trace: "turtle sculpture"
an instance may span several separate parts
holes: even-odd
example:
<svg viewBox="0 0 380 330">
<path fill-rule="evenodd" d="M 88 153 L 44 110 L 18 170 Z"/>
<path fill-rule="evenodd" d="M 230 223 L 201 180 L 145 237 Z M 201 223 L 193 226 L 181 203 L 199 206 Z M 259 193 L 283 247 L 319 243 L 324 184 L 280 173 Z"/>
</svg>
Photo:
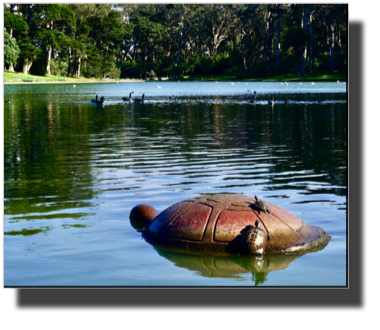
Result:
<svg viewBox="0 0 380 330">
<path fill-rule="evenodd" d="M 176 203 L 159 214 L 153 207 L 144 204 L 138 205 L 131 210 L 130 216 L 131 224 L 136 228 L 143 228 L 143 238 L 150 243 L 161 247 L 189 252 L 198 252 L 230 254 L 258 254 L 306 252 L 326 245 L 331 238 L 324 230 L 318 227 L 310 226 L 294 215 L 280 207 L 268 202 L 241 195 L 227 194 L 215 194 L 192 198 Z"/>
</svg>

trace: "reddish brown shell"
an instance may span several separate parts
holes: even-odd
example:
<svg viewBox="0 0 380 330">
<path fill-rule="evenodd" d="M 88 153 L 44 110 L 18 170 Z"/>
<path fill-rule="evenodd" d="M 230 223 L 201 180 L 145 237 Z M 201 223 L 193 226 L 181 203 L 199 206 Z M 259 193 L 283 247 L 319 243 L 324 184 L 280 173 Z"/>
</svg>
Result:
<svg viewBox="0 0 380 330">
<path fill-rule="evenodd" d="M 271 203 L 264 201 L 271 213 L 265 213 L 254 206 L 256 200 L 251 197 L 229 194 L 217 194 L 199 197 L 182 201 L 168 208 L 158 215 L 144 232 L 143 237 L 151 243 L 188 251 L 239 253 L 239 246 L 243 229 L 248 225 L 255 225 L 256 220 L 260 221 L 263 230 L 268 233 L 270 238 L 267 243 L 265 253 L 276 253 L 304 251 L 326 244 L 331 238 L 322 228 L 310 226 L 291 213 Z"/>
</svg>

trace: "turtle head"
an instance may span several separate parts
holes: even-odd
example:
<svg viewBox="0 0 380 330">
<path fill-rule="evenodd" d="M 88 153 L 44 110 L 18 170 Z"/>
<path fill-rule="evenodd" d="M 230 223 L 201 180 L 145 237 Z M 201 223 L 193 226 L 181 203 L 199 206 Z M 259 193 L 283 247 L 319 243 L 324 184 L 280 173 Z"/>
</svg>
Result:
<svg viewBox="0 0 380 330">
<path fill-rule="evenodd" d="M 248 225 L 240 231 L 241 234 L 245 234 L 243 233 L 253 230 L 251 229 L 255 229 L 255 227 L 251 225 Z"/>
<path fill-rule="evenodd" d="M 141 204 L 136 206 L 131 210 L 129 218 L 130 218 L 131 224 L 134 228 L 138 229 L 142 229 L 148 226 L 158 214 L 158 213 L 153 207 L 146 204 Z"/>
</svg>

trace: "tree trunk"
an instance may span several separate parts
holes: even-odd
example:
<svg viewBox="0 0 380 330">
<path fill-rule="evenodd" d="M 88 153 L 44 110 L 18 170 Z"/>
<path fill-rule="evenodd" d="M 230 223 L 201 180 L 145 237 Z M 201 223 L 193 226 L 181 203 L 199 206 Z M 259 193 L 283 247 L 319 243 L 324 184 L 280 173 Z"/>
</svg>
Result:
<svg viewBox="0 0 380 330">
<path fill-rule="evenodd" d="M 300 75 L 302 78 L 305 74 L 305 69 L 307 53 L 307 44 L 305 44 L 304 51 L 302 56 L 302 60 L 301 71 Z M 306 36 L 307 30 L 307 22 L 306 17 L 307 19 L 307 6 L 308 5 L 304 4 L 303 11 L 303 18 L 304 24 L 303 22 L 304 33 Z"/>
<path fill-rule="evenodd" d="M 8 71 L 14 72 L 15 71 L 14 69 L 13 62 L 11 61 L 9 66 Z M 13 36 L 13 29 L 11 28 L 9 34 L 11 39 Z M 13 6 L 15 6 L 14 4 Z"/>
<path fill-rule="evenodd" d="M 48 46 L 47 48 L 46 65 L 46 72 L 49 76 L 51 74 L 50 63 L 51 65 L 51 60 L 52 46 Z M 47 26 L 48 29 L 53 30 L 53 26 L 54 22 L 52 21 Z"/>
<path fill-rule="evenodd" d="M 313 20 L 312 13 L 313 15 L 312 10 L 310 10 L 309 21 L 309 35 L 310 39 L 309 40 L 309 64 L 308 73 L 311 74 L 312 72 L 312 38 L 313 40 L 312 33 L 312 18 Z"/>
<path fill-rule="evenodd" d="M 81 58 L 79 57 L 80 58 L 76 58 L 74 62 L 75 63 L 74 74 L 73 72 L 73 77 L 75 77 L 79 78 L 80 76 L 80 68 Z"/>
<path fill-rule="evenodd" d="M 153 50 L 152 57 L 152 69 L 155 74 L 155 59 L 154 52 Z"/>
<path fill-rule="evenodd" d="M 13 62 L 10 62 L 10 64 L 8 70 L 9 71 L 14 72 L 15 70 L 14 69 Z"/>
<path fill-rule="evenodd" d="M 244 54 L 245 52 L 244 47 L 244 43 L 242 39 L 242 62 L 244 70 L 246 70 L 246 63 L 245 54 Z"/>
<path fill-rule="evenodd" d="M 277 38 L 276 55 L 276 73 L 274 74 L 278 75 L 279 68 L 280 54 L 280 11 L 278 11 L 277 18 Z M 277 9 L 279 9 L 279 6 L 281 5 L 277 5 Z"/>
<path fill-rule="evenodd" d="M 69 46 L 69 50 L 68 63 L 68 71 L 67 76 L 70 77 L 71 69 L 71 49 Z"/>
<path fill-rule="evenodd" d="M 177 66 L 180 53 L 182 41 L 184 24 L 183 21 L 183 16 L 182 19 L 182 26 L 179 40 L 177 50 L 175 64 L 174 68 L 178 67 Z"/>
<path fill-rule="evenodd" d="M 330 68 L 329 73 L 332 74 L 333 74 L 334 70 L 334 26 L 335 10 L 333 9 L 331 10 L 330 23 L 330 63 Z"/>
<path fill-rule="evenodd" d="M 31 67 L 33 63 L 33 61 L 29 59 L 26 56 L 24 59 L 23 70 L 23 74 L 26 75 L 28 74 Z"/>
<path fill-rule="evenodd" d="M 273 31 L 274 23 L 273 16 L 272 16 L 270 21 L 269 28 L 269 55 L 270 63 L 272 63 L 273 55 L 273 35 L 274 35 Z"/>
<path fill-rule="evenodd" d="M 24 58 L 23 70 L 23 74 L 26 75 L 28 74 L 28 59 L 26 58 Z"/>
<path fill-rule="evenodd" d="M 182 38 L 182 32 L 181 32 L 178 44 L 176 56 L 175 65 L 174 67 L 176 68 L 178 63 L 179 56 L 181 48 Z"/>
<path fill-rule="evenodd" d="M 341 34 L 340 31 L 341 33 L 340 29 L 339 22 L 338 18 L 340 17 L 337 17 L 337 47 L 338 51 L 341 50 Z"/>
<path fill-rule="evenodd" d="M 51 58 L 52 48 L 50 45 L 47 50 L 46 65 L 46 73 L 49 75 L 51 75 Z"/>
</svg>

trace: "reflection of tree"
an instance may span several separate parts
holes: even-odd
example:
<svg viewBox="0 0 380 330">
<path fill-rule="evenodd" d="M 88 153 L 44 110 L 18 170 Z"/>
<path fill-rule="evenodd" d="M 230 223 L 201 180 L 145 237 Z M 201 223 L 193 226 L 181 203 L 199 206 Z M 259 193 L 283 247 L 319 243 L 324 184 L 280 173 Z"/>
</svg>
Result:
<svg viewBox="0 0 380 330">
<path fill-rule="evenodd" d="M 270 185 L 265 189 L 279 189 L 279 183 L 284 188 L 296 179 L 290 177 L 279 182 L 273 174 L 307 170 L 326 176 L 312 178 L 337 186 L 346 187 L 346 104 L 299 104 L 293 105 L 275 104 L 274 108 L 263 105 L 236 104 L 225 102 L 194 103 L 195 98 L 189 98 L 190 102 L 174 102 L 159 106 L 149 103 L 142 105 L 120 105 L 121 109 L 111 110 L 107 107 L 103 109 L 87 105 L 57 105 L 53 103 L 36 107 L 30 93 L 17 103 L 8 104 L 4 116 L 4 166 L 5 188 L 5 214 L 12 214 L 36 212 L 49 212 L 66 208 L 89 205 L 96 193 L 92 186 L 97 168 L 91 161 L 96 153 L 97 159 L 109 159 L 109 150 L 124 160 L 131 159 L 131 163 L 123 164 L 123 168 L 136 167 L 150 157 L 150 163 L 164 159 L 167 164 L 175 153 L 179 165 L 199 162 L 210 159 L 209 155 L 220 154 L 211 160 L 239 159 L 239 164 L 271 168 L 265 179 L 275 186 Z M 249 180 L 263 173 L 254 171 L 234 175 L 235 179 Z M 329 188 L 334 194 L 345 195 L 345 190 L 340 188 Z M 46 99 L 54 99 L 55 93 L 47 93 Z M 220 153 L 234 149 L 231 155 Z M 154 153 L 158 146 L 160 153 Z M 297 189 L 305 189 L 297 185 Z"/>
<path fill-rule="evenodd" d="M 90 113 L 83 112 L 81 107 L 73 106 L 61 108 L 57 105 L 44 105 L 37 107 L 33 105 L 30 98 L 25 97 L 22 104 L 17 103 L 17 108 L 13 108 L 4 114 L 4 134 L 5 140 L 4 147 L 4 176 L 5 214 L 24 214 L 38 212 L 50 212 L 75 207 L 81 207 L 91 205 L 88 201 L 94 197 L 95 193 L 91 188 L 93 180 L 91 173 L 91 166 L 88 140 L 91 129 L 88 124 Z M 66 118 L 61 118 L 63 112 Z"/>
<path fill-rule="evenodd" d="M 319 105 L 315 103 L 288 105 L 277 103 L 274 108 L 263 105 L 243 105 L 239 106 L 232 104 L 180 104 L 169 104 L 163 111 L 155 111 L 152 105 L 146 105 L 137 112 L 129 125 L 138 127 L 154 141 L 155 137 L 168 146 L 167 152 L 180 151 L 188 162 L 195 161 L 197 156 L 192 151 L 199 149 L 203 150 L 202 159 L 207 158 L 207 153 L 214 153 L 218 151 L 233 149 L 240 150 L 240 157 L 246 156 L 247 151 L 252 159 L 252 164 L 268 164 L 273 165 L 271 173 L 281 173 L 311 170 L 316 174 L 328 174 L 328 176 L 314 177 L 315 181 L 322 180 L 338 186 L 346 186 L 346 104 Z M 333 194 L 346 195 L 345 190 L 332 188 Z M 268 174 L 267 178 L 270 182 L 278 184 L 274 176 Z M 282 181 L 285 186 L 294 179 L 290 178 L 288 182 Z M 311 96 L 300 96 L 301 100 L 306 99 Z M 138 119 L 147 117 L 151 119 L 142 121 Z M 172 140 L 173 135 L 179 140 Z"/>
</svg>

